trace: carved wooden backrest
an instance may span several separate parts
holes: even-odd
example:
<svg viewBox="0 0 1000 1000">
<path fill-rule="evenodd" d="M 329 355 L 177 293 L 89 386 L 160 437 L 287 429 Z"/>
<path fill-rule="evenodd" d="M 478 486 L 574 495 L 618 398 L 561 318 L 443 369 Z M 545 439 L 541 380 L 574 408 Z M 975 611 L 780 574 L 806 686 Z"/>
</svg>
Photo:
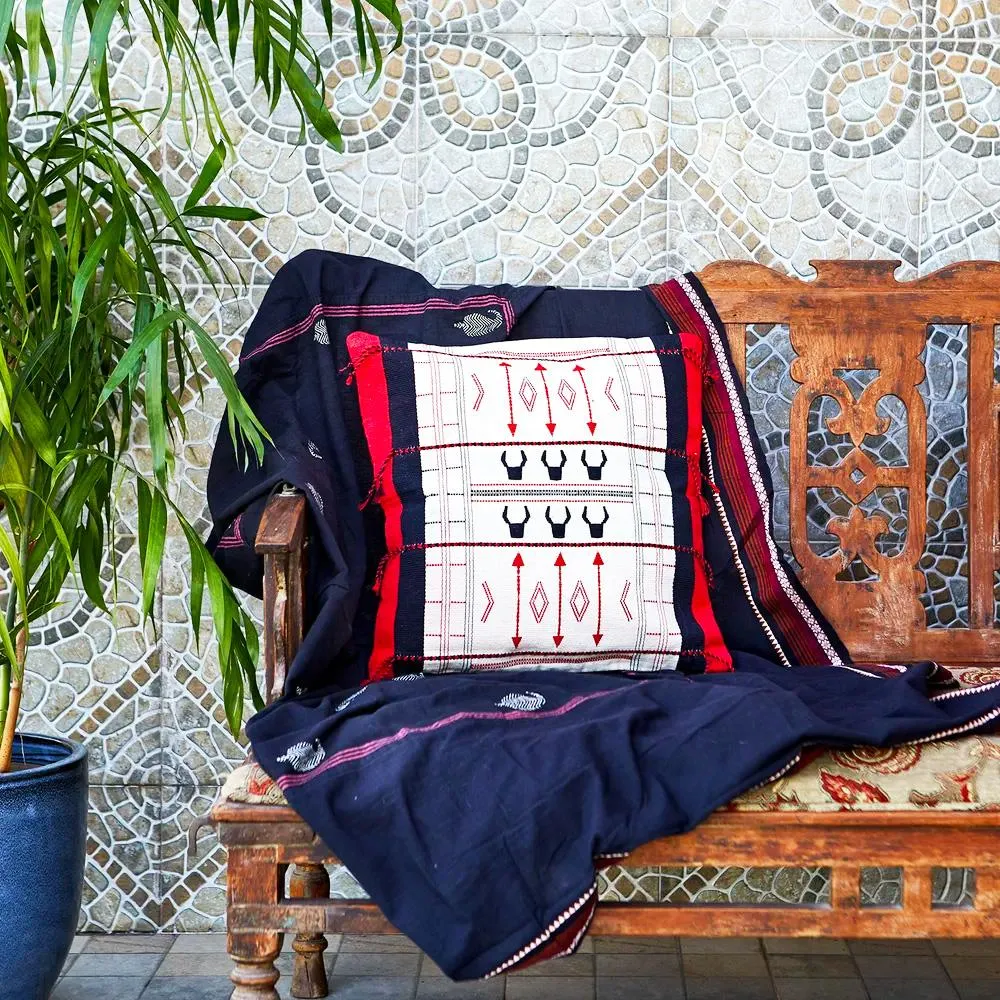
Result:
<svg viewBox="0 0 1000 1000">
<path fill-rule="evenodd" d="M 897 261 L 815 261 L 816 279 L 804 282 L 750 262 L 719 262 L 699 274 L 722 317 L 738 367 L 746 375 L 747 351 L 766 340 L 760 324 L 778 324 L 791 343 L 790 404 L 787 408 L 787 512 L 790 547 L 805 585 L 858 659 L 892 662 L 925 658 L 954 663 L 996 660 L 1000 655 L 1000 630 L 995 628 L 1000 540 L 998 489 L 998 429 L 1000 390 L 995 373 L 996 326 L 1000 321 L 1000 262 L 962 262 L 915 281 L 896 282 Z M 962 361 L 968 386 L 954 386 L 956 401 L 949 402 L 947 435 L 935 422 L 928 455 L 927 357 L 932 334 Z M 928 463 L 933 464 L 934 547 L 938 545 L 943 506 L 951 504 L 950 554 L 928 553 Z M 943 620 L 928 620 L 929 575 L 941 590 L 940 564 L 952 573 L 944 586 L 960 609 Z M 905 444 L 890 463 L 882 462 L 873 442 L 885 442 L 890 433 Z M 968 480 L 967 503 L 961 488 L 962 468 L 949 467 L 947 481 L 938 476 L 942 450 L 950 446 L 949 464 L 965 464 Z M 839 516 L 816 517 L 819 495 L 834 496 Z M 885 495 L 892 502 L 892 517 L 878 509 Z"/>
</svg>

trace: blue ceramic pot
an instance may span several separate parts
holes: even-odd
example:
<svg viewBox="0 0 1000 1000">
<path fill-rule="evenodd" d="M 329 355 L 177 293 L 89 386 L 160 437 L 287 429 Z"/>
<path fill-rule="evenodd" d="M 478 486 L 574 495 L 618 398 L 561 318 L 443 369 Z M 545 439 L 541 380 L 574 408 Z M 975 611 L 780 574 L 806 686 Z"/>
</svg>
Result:
<svg viewBox="0 0 1000 1000">
<path fill-rule="evenodd" d="M 15 771 L 0 775 L 0 978 L 0 995 L 21 1000 L 47 1000 L 68 954 L 77 925 L 81 900 L 87 829 L 87 759 L 85 749 L 66 740 L 30 734 L 16 734 L 14 749 Z"/>
</svg>

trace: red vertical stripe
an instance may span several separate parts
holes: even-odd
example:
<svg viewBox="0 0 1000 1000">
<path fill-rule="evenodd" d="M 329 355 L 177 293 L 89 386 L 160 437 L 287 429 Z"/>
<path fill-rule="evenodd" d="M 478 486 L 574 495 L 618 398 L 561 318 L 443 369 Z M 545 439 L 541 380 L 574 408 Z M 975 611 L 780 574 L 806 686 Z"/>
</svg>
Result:
<svg viewBox="0 0 1000 1000">
<path fill-rule="evenodd" d="M 700 560 L 693 559 L 694 585 L 692 599 L 692 613 L 704 633 L 705 665 L 706 672 L 720 672 L 732 669 L 732 660 L 721 634 L 711 604 L 705 570 Z M 683 357 L 686 375 L 687 429 L 686 451 L 693 461 L 700 455 L 702 443 L 702 391 L 703 369 L 692 358 L 703 354 L 705 347 L 701 336 L 683 331 L 679 335 L 684 352 Z M 691 468 L 688 475 L 686 493 L 690 508 L 693 548 L 698 552 L 704 552 L 702 519 L 704 515 L 701 481 L 696 468 Z"/>
<path fill-rule="evenodd" d="M 347 336 L 346 343 L 357 382 L 357 392 L 363 425 L 374 470 L 382 470 L 379 502 L 385 515 L 385 538 L 388 552 L 398 551 L 403 546 L 402 527 L 402 504 L 394 485 L 392 453 L 393 444 L 387 383 L 379 338 L 364 331 L 357 331 Z M 369 660 L 368 677 L 371 682 L 393 677 L 393 659 L 395 651 L 395 621 L 399 598 L 400 558 L 393 557 L 386 560 L 379 589 L 380 599 L 376 616 L 373 649 Z"/>
</svg>

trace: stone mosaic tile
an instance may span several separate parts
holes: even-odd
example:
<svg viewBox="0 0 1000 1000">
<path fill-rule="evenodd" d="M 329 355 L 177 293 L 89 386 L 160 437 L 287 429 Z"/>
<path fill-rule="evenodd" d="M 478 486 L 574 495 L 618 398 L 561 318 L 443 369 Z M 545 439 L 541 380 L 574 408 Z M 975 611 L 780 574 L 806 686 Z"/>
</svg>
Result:
<svg viewBox="0 0 1000 1000">
<path fill-rule="evenodd" d="M 571 35 L 636 35 L 651 36 L 667 34 L 670 0 L 423 0 L 419 5 L 421 30 L 434 32 L 445 31 L 458 34 L 479 34 L 512 33 Z"/>
<path fill-rule="evenodd" d="M 600 900 L 616 902 L 656 902 L 660 899 L 661 871 L 658 867 L 640 868 L 631 868 L 619 866 L 610 866 L 598 872 L 598 894 Z"/>
<path fill-rule="evenodd" d="M 976 258 L 997 259 L 1000 255 L 997 222 L 1000 211 L 1000 159 L 1000 47 L 993 41 L 973 41 L 973 38 L 997 37 L 997 17 L 985 18 L 980 7 L 956 8 L 953 15 L 968 17 L 967 23 L 948 32 L 933 27 L 944 18 L 944 3 L 929 31 L 924 64 L 925 119 L 922 156 L 922 182 L 924 201 L 921 266 L 924 273 L 957 260 Z"/>
<path fill-rule="evenodd" d="M 158 831 L 160 857 L 162 909 L 160 915 L 160 925 L 163 930 L 171 933 L 217 931 L 225 929 L 225 869 L 226 853 L 210 828 L 201 831 L 194 859 L 187 856 L 187 835 L 192 822 L 206 814 L 217 796 L 219 787 L 200 785 L 165 785 L 160 788 L 162 819 Z"/>
<path fill-rule="evenodd" d="M 915 123 L 920 91 L 896 82 L 908 76 L 913 53 L 904 42 L 850 40 L 742 42 L 678 37 L 671 42 L 670 259 L 673 269 L 696 268 L 723 257 L 746 258 L 804 275 L 810 273 L 808 259 L 824 257 L 900 256 L 911 275 L 917 263 L 920 227 L 920 135 Z"/>
<path fill-rule="evenodd" d="M 160 888 L 158 830 L 161 809 L 158 788 L 135 785 L 101 785 L 90 788 L 89 832 L 80 931 L 153 931 L 160 927 Z"/>
<path fill-rule="evenodd" d="M 421 114 L 418 183 L 419 224 L 418 267 L 433 283 L 510 282 L 558 283 L 573 286 L 639 285 L 664 272 L 666 243 L 667 42 L 663 38 L 511 35 L 440 35 L 421 41 L 419 83 Z"/>
<path fill-rule="evenodd" d="M 660 901 L 681 904 L 689 903 L 750 904 L 754 905 L 779 904 L 828 904 L 830 896 L 830 871 L 824 868 L 751 868 L 699 866 L 679 868 L 665 868 L 660 871 L 662 879 Z"/>
<path fill-rule="evenodd" d="M 674 0 L 670 13 L 670 33 L 675 36 L 796 38 L 849 37 L 868 39 L 907 38 L 921 35 L 924 10 L 923 0 L 879 0 L 873 3 L 860 4 L 849 0 Z"/>
<path fill-rule="evenodd" d="M 87 744 L 89 753 L 89 779 L 92 784 L 156 783 L 160 772 L 161 678 L 152 622 L 141 623 L 137 590 L 131 581 L 137 578 L 137 551 L 131 538 L 119 538 L 119 602 L 111 620 L 96 610 L 82 593 L 68 588 L 63 594 L 64 604 L 52 612 L 43 623 L 38 623 L 28 652 L 21 729 L 61 736 Z"/>
</svg>

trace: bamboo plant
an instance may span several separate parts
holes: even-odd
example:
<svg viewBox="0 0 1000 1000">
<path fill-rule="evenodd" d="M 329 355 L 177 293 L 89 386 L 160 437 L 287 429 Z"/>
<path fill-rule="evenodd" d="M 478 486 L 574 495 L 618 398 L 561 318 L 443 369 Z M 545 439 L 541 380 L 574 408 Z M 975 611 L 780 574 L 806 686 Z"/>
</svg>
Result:
<svg viewBox="0 0 1000 1000">
<path fill-rule="evenodd" d="M 228 427 L 247 462 L 259 461 L 267 434 L 242 398 L 228 364 L 211 336 L 190 314 L 164 263 L 167 249 L 183 254 L 217 288 L 223 260 L 211 226 L 246 223 L 256 216 L 246 208 L 221 204 L 208 193 L 232 149 L 200 52 L 199 32 L 233 60 L 243 39 L 250 42 L 255 78 L 274 102 L 289 92 L 304 121 L 336 147 L 341 137 L 329 109 L 317 54 L 302 34 L 302 0 L 193 0 L 185 11 L 178 0 L 67 0 L 58 38 L 39 0 L 0 1 L 0 562 L 6 586 L 0 605 L 0 772 L 9 770 L 32 627 L 59 605 L 67 583 L 76 582 L 93 605 L 109 613 L 117 593 L 113 543 L 120 520 L 117 499 L 124 488 L 136 490 L 142 614 L 150 616 L 158 586 L 169 518 L 174 518 L 187 542 L 191 566 L 189 612 L 197 633 L 206 600 L 217 638 L 227 720 L 235 735 L 240 729 L 245 696 L 258 705 L 256 629 L 189 522 L 171 501 L 168 487 L 176 449 L 186 433 L 181 395 L 205 376 L 215 379 L 227 402 Z M 108 50 L 124 34 L 142 29 L 168 71 L 165 106 L 151 110 L 127 107 L 114 100 Z M 208 136 L 211 152 L 182 204 L 175 204 L 142 148 L 174 104 L 189 134 Z M 402 38 L 396 0 L 352 0 L 362 67 L 372 64 L 377 77 L 383 57 L 367 7 L 384 16 Z M 139 417 L 146 421 L 152 469 L 140 471 L 130 454 L 132 428 Z M 27 119 L 44 138 L 30 145 L 16 138 L 15 119 Z M 79 28 L 86 27 L 87 61 L 80 72 L 71 68 Z M 335 16 L 330 0 L 319 0 L 329 35 Z M 18 100 L 27 101 L 27 114 L 13 113 Z"/>
</svg>

